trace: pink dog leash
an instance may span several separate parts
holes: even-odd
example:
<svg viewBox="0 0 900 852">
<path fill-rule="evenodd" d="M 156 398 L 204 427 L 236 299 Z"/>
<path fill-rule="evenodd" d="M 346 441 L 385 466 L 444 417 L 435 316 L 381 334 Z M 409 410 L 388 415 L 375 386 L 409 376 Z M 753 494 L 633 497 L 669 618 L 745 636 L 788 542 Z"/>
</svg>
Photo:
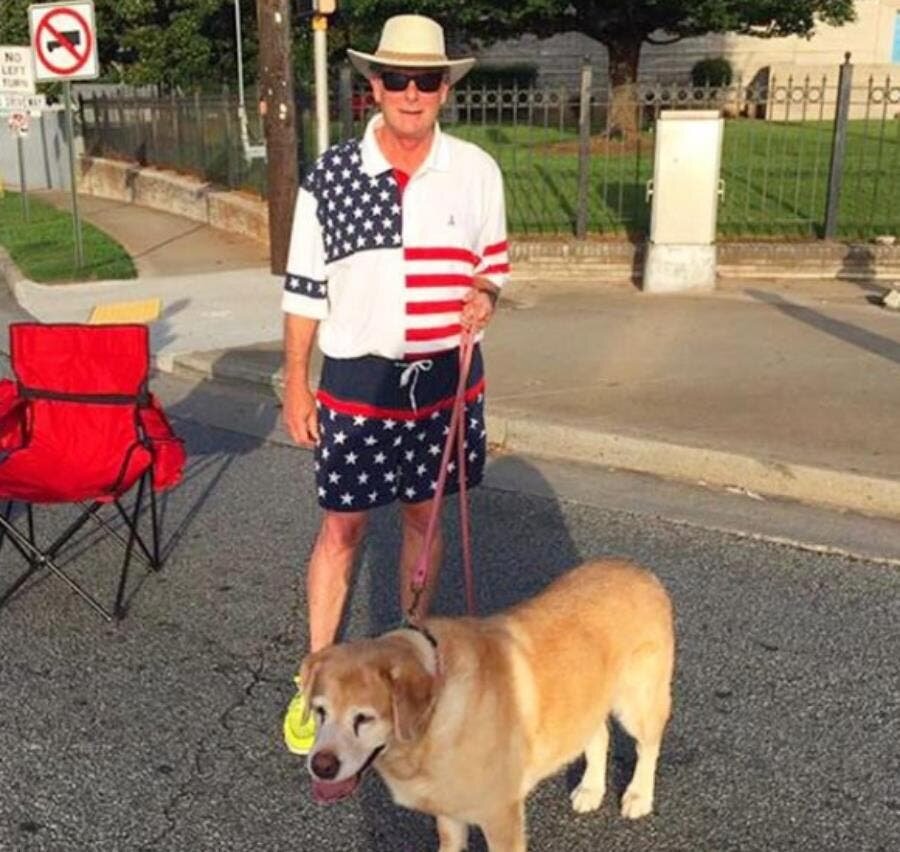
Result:
<svg viewBox="0 0 900 852">
<path fill-rule="evenodd" d="M 455 442 L 457 452 L 462 556 L 463 560 L 467 610 L 471 616 L 475 613 L 474 580 L 472 566 L 466 475 L 465 434 L 465 423 L 464 416 L 466 387 L 473 357 L 475 337 L 471 331 L 463 330 L 460 343 L 460 368 L 457 388 L 452 408 L 449 429 L 442 456 L 435 494 L 421 552 L 411 579 L 412 602 L 407 617 L 410 622 L 416 621 L 415 611 L 428 579 L 429 563 L 428 559 L 437 529 L 449 468 L 451 454 Z"/>
</svg>

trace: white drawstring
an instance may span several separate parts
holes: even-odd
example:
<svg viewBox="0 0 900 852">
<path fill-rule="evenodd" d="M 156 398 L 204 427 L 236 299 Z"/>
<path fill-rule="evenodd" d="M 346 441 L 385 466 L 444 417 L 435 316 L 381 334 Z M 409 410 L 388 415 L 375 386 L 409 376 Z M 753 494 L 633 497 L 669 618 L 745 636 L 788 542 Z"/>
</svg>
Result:
<svg viewBox="0 0 900 852">
<path fill-rule="evenodd" d="M 406 387 L 409 383 L 410 387 L 409 393 L 411 406 L 414 413 L 417 411 L 417 407 L 415 397 L 415 390 L 420 372 L 427 372 L 431 370 L 434 362 L 430 359 L 421 359 L 407 363 L 401 362 L 396 365 L 403 368 L 400 378 L 400 387 Z"/>
</svg>

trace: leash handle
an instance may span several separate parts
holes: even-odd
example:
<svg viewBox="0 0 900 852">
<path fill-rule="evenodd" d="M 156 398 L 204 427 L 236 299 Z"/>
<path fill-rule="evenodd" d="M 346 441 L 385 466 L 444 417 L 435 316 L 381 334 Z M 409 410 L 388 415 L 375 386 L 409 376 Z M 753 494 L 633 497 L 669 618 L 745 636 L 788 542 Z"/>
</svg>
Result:
<svg viewBox="0 0 900 852">
<path fill-rule="evenodd" d="M 472 362 L 475 342 L 474 333 L 464 329 L 460 343 L 460 368 L 457 388 L 452 408 L 449 429 L 442 455 L 439 475 L 422 549 L 411 579 L 412 602 L 407 617 L 412 624 L 416 621 L 415 611 L 427 583 L 430 551 L 434 540 L 445 490 L 450 457 L 454 444 L 458 446 L 458 456 L 462 537 L 464 550 L 463 559 L 466 571 L 466 594 L 469 613 L 474 615 L 474 589 L 469 542 L 468 514 L 465 503 L 466 488 L 464 439 L 465 425 L 462 415 L 465 407 L 465 393 Z"/>
</svg>

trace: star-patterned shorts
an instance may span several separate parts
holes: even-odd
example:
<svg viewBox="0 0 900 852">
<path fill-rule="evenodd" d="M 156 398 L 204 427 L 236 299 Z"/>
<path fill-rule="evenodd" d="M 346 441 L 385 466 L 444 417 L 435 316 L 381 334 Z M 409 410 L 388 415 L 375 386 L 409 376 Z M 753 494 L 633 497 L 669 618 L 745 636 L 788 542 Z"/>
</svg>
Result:
<svg viewBox="0 0 900 852">
<path fill-rule="evenodd" d="M 440 409 L 423 418 L 392 419 L 340 413 L 318 399 L 319 441 L 315 451 L 316 484 L 319 504 L 325 509 L 339 511 L 359 511 L 386 505 L 399 498 L 402 502 L 413 503 L 431 499 L 434 495 L 450 421 L 451 408 Z M 465 407 L 465 432 L 466 484 L 472 488 L 482 480 L 486 449 L 483 393 Z M 444 494 L 456 493 L 459 487 L 458 455 L 454 445 Z"/>
</svg>

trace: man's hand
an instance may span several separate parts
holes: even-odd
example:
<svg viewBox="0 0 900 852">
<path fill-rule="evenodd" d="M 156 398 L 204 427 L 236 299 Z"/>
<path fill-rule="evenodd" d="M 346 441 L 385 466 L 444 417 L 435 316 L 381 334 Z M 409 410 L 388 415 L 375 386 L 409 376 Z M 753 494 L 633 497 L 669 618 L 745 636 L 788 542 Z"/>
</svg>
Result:
<svg viewBox="0 0 900 852">
<path fill-rule="evenodd" d="M 284 319 L 284 392 L 282 417 L 286 431 L 294 441 L 303 446 L 311 446 L 318 442 L 318 416 L 314 397 L 309 388 L 309 360 L 318 321 L 303 316 L 286 313 Z"/>
<path fill-rule="evenodd" d="M 302 381 L 297 380 L 285 383 L 285 389 L 282 415 L 286 431 L 295 442 L 303 446 L 311 447 L 318 442 L 318 415 L 314 396 L 306 385 Z"/>
<path fill-rule="evenodd" d="M 476 333 L 484 329 L 491 320 L 499 294 L 497 290 L 484 279 L 476 279 L 475 285 L 463 296 L 463 308 L 461 316 L 461 323 L 466 330 Z"/>
</svg>

